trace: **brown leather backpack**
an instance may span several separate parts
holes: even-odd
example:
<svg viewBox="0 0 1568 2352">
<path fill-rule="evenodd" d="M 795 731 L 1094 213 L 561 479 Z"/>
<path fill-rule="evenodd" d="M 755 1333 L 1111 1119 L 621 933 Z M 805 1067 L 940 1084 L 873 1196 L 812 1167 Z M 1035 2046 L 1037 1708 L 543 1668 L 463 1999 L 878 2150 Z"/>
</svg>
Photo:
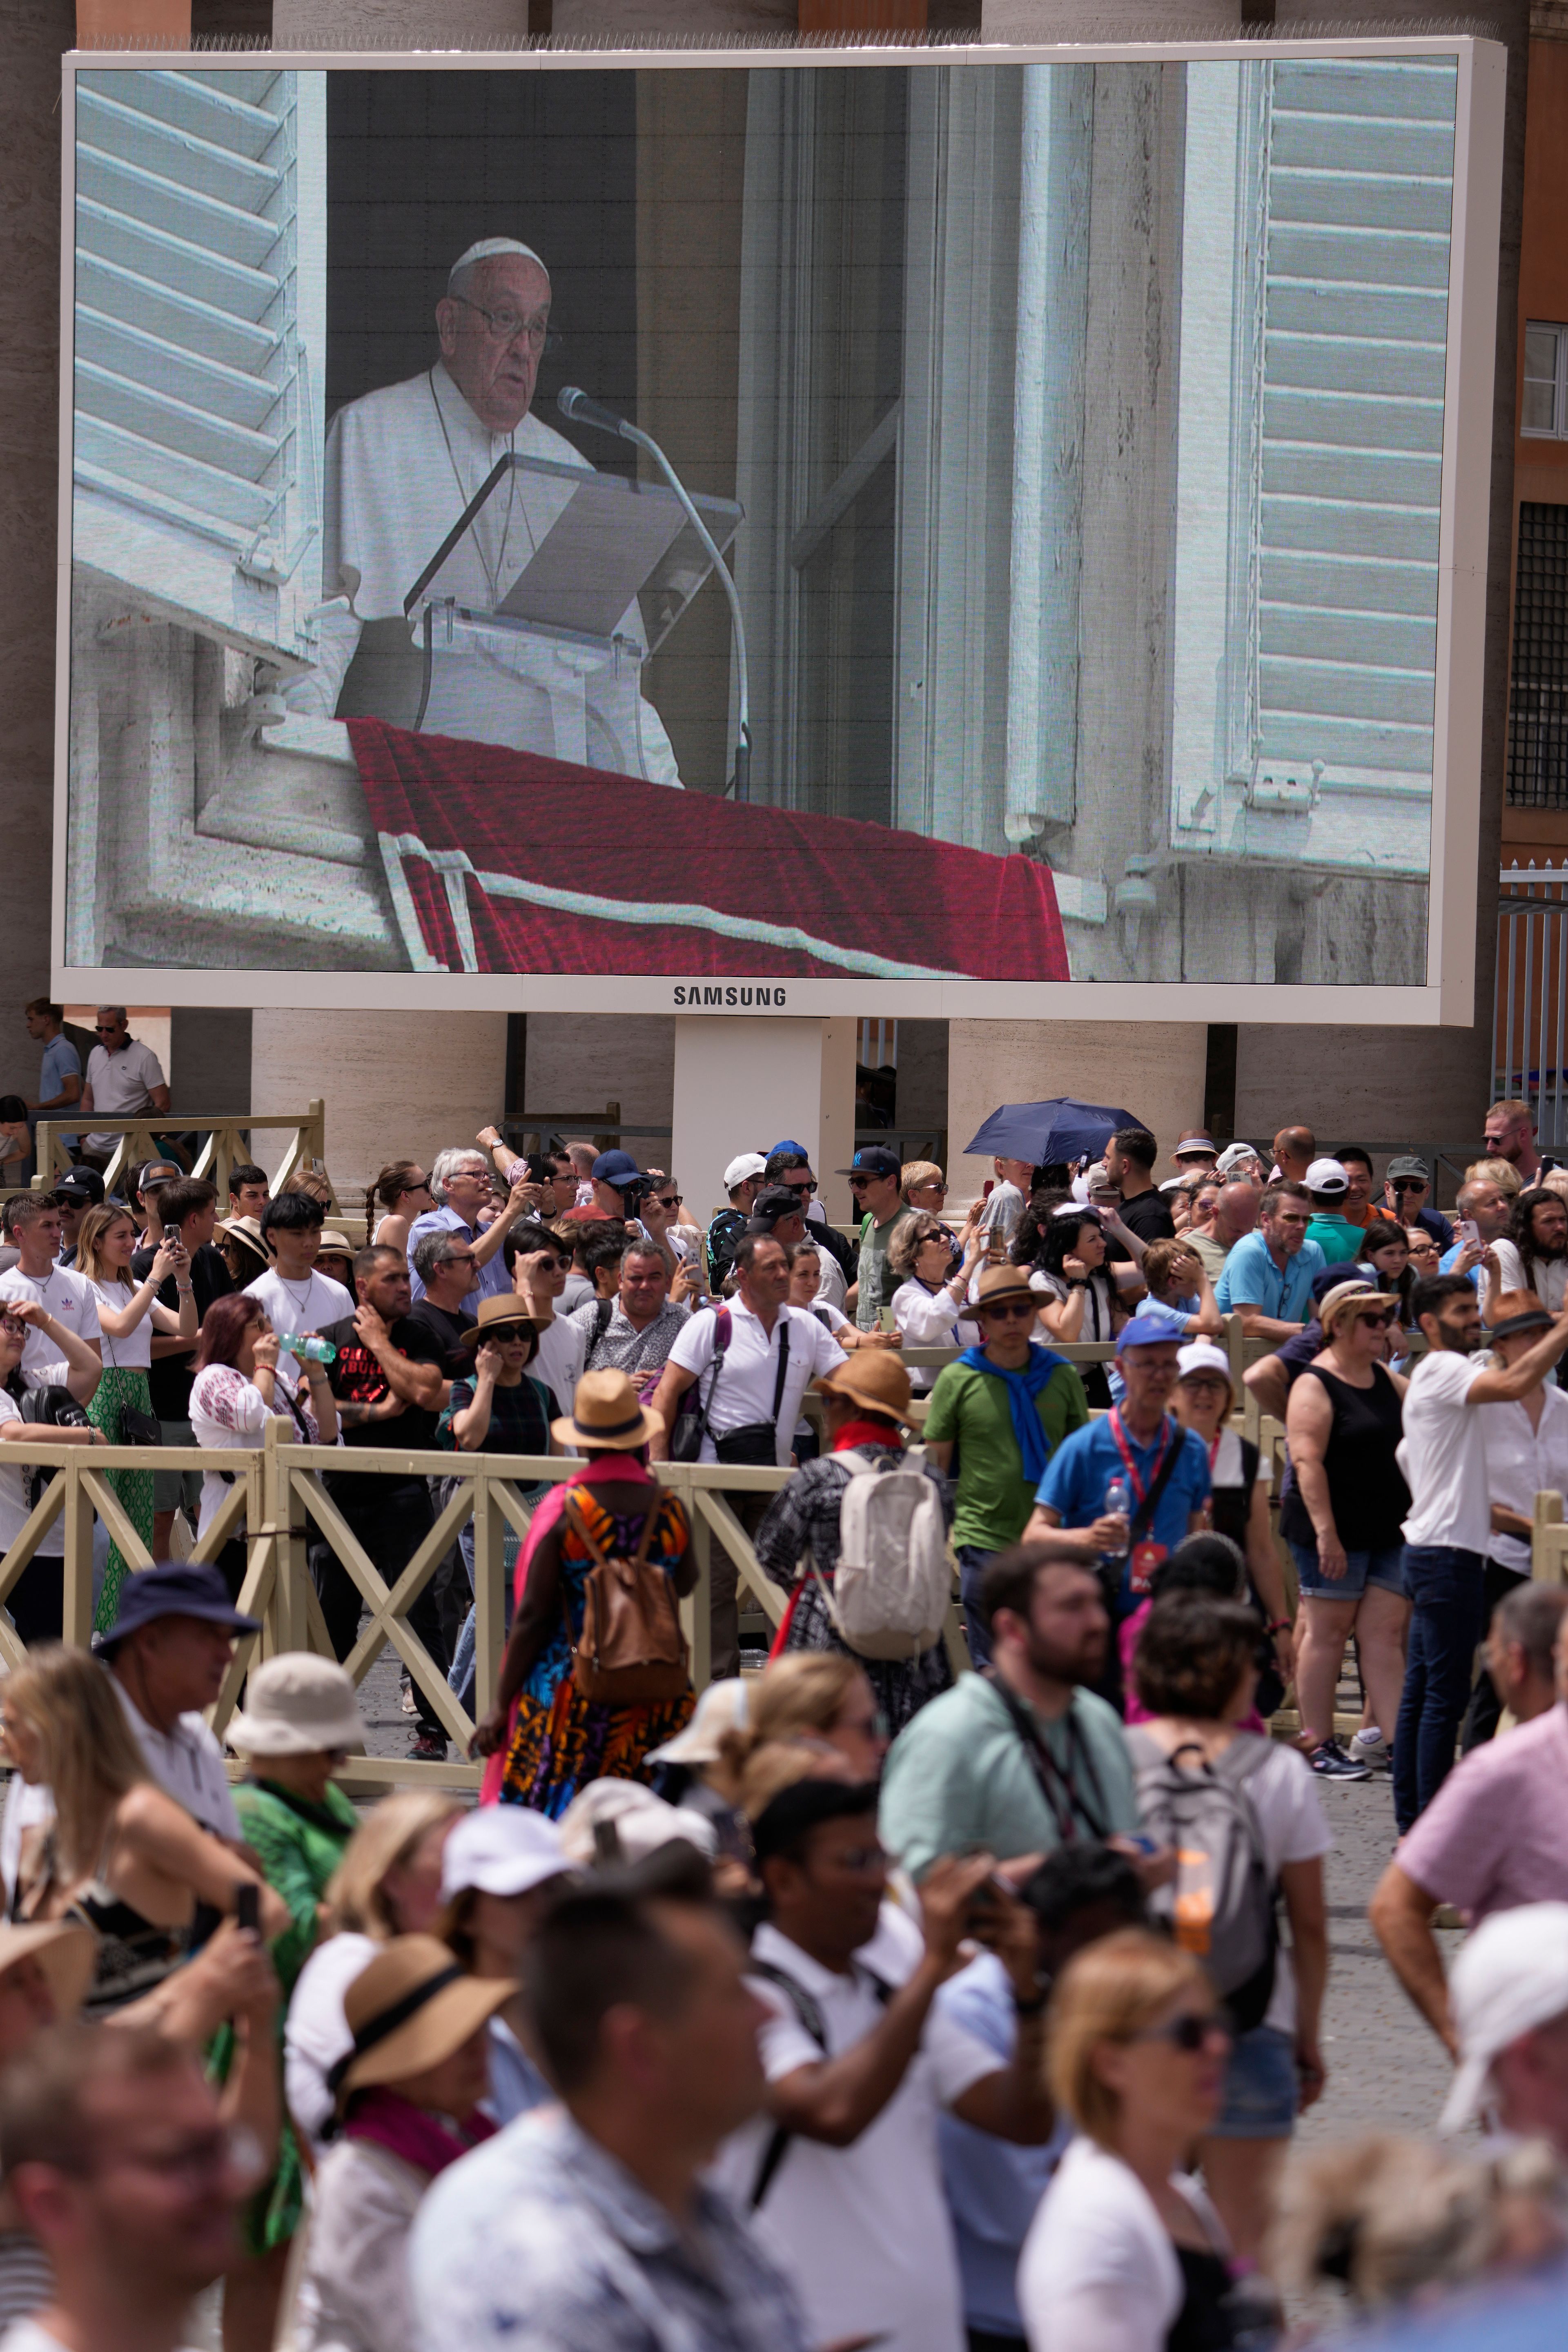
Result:
<svg viewBox="0 0 1568 2352">
<path fill-rule="evenodd" d="M 627 1705 L 679 1698 L 689 1689 L 689 1653 L 680 1626 L 674 1584 L 662 1567 L 647 1562 L 660 1503 L 656 1496 L 646 1514 L 638 1549 L 632 1558 L 607 1556 L 595 1539 L 574 1496 L 565 1504 L 564 1516 L 595 1560 L 586 1579 L 582 1638 L 574 1647 L 564 1591 L 561 1600 L 577 1689 L 588 1700 L 611 1705 Z"/>
</svg>

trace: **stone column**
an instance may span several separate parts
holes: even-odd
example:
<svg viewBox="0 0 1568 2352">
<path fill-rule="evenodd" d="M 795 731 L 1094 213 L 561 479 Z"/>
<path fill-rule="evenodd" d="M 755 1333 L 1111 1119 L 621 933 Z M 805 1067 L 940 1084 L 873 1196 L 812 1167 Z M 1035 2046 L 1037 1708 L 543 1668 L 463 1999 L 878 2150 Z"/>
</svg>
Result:
<svg viewBox="0 0 1568 2352">
<path fill-rule="evenodd" d="M 479 1127 L 497 1119 L 503 1108 L 507 1016 L 503 1013 L 442 1014 L 259 1009 L 252 1016 L 251 1110 L 258 1114 L 300 1111 L 313 1096 L 326 1101 L 326 1164 L 341 1197 L 360 1192 L 385 1161 L 406 1157 L 426 1164 L 443 1147 L 471 1145 Z M 275 1167 L 283 1149 L 278 1137 L 258 1129 L 256 1139 L 260 1164 Z"/>
<path fill-rule="evenodd" d="M 830 1220 L 847 1220 L 852 1209 L 847 1185 L 834 1171 L 847 1167 L 853 1149 L 856 1024 L 851 1020 L 819 1020 L 675 1017 L 674 1170 L 679 1173 L 689 1212 L 703 1224 L 726 1202 L 722 1170 L 737 1155 L 751 1150 L 763 1151 L 786 1138 L 799 1140 L 810 1156 L 821 1186 L 819 1197 Z"/>
<path fill-rule="evenodd" d="M 1173 1171 L 1163 1163 L 1182 1129 L 1199 1124 L 1203 1116 L 1207 1032 L 1205 1024 L 1111 1023 L 954 1020 L 949 1024 L 949 1150 L 950 1208 L 973 1196 L 992 1171 L 989 1159 L 963 1154 L 963 1147 L 987 1116 L 1005 1101 L 1036 1101 L 1067 1094 L 1131 1113 L 1147 1126 L 1163 1146 L 1157 1179 Z"/>
</svg>

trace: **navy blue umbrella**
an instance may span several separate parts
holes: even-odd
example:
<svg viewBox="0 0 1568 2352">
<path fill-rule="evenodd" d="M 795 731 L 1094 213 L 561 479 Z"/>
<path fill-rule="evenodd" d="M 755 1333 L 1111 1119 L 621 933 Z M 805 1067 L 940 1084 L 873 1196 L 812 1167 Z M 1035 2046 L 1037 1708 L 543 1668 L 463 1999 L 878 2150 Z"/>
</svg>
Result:
<svg viewBox="0 0 1568 2352">
<path fill-rule="evenodd" d="M 1026 1160 L 1033 1166 L 1073 1160 L 1085 1154 L 1098 1157 L 1113 1132 L 1142 1123 L 1126 1110 L 1094 1105 L 1070 1097 L 1059 1097 L 1034 1103 L 1005 1104 L 989 1116 L 967 1148 L 967 1153 Z"/>
</svg>

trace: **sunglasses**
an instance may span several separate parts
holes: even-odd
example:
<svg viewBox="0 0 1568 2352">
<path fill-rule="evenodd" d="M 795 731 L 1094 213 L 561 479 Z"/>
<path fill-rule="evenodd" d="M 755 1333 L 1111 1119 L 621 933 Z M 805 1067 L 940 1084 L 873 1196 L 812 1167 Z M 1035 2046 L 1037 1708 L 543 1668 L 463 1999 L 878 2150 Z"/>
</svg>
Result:
<svg viewBox="0 0 1568 2352">
<path fill-rule="evenodd" d="M 657 1194 L 652 1196 L 660 1205 L 672 1210 L 683 1204 L 684 1196 L 679 1193 L 671 1194 Z"/>
<path fill-rule="evenodd" d="M 849 1188 L 852 1192 L 866 1189 L 872 1181 L 879 1181 L 868 1176 L 852 1176 L 847 1180 Z"/>
<path fill-rule="evenodd" d="M 1163 2042 L 1184 2055 L 1199 2054 L 1212 2040 L 1222 2040 L 1228 2042 L 1232 2037 L 1222 2020 L 1213 2012 L 1186 2012 L 1161 2026 L 1129 2037 L 1134 2042 Z"/>
<path fill-rule="evenodd" d="M 981 1304 L 973 1311 L 980 1317 L 1005 1322 L 1021 1321 L 1027 1322 L 1034 1320 L 1039 1309 L 1033 1303 L 1007 1302 L 994 1305 Z"/>
<path fill-rule="evenodd" d="M 1370 1329 L 1382 1330 L 1388 1328 L 1396 1319 L 1394 1310 L 1386 1309 L 1374 1312 L 1363 1312 L 1356 1318 Z"/>
<path fill-rule="evenodd" d="M 94 1024 L 95 1034 L 101 1035 L 120 1034 L 120 1024 Z"/>
<path fill-rule="evenodd" d="M 913 1190 L 933 1191 L 945 1196 L 949 1189 L 945 1181 L 936 1179 L 926 1179 L 911 1188 Z"/>
</svg>

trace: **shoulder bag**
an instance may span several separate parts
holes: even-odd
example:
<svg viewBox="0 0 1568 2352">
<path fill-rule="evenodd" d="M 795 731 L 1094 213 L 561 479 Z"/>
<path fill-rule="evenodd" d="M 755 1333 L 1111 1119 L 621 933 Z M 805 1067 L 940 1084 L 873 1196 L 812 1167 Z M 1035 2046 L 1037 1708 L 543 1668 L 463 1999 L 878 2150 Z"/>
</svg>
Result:
<svg viewBox="0 0 1568 2352">
<path fill-rule="evenodd" d="M 712 1370 L 705 1402 L 699 1402 L 700 1380 L 686 1394 L 692 1400 L 689 1407 L 682 1399 L 683 1409 L 677 1413 L 669 1437 L 668 1453 L 671 1461 L 693 1465 L 700 1461 L 717 1386 L 732 1328 L 730 1308 L 721 1305 L 713 1309 L 715 1324 Z"/>
</svg>

